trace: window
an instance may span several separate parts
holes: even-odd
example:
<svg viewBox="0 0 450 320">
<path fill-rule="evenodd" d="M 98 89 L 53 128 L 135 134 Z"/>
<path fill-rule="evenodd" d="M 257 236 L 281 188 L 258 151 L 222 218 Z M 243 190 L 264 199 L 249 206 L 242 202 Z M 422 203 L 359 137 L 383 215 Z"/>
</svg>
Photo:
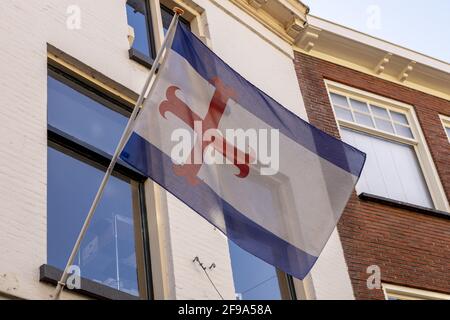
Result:
<svg viewBox="0 0 450 320">
<path fill-rule="evenodd" d="M 135 38 L 129 55 L 135 55 L 148 60 L 148 62 L 152 62 L 156 55 L 156 52 L 154 38 L 150 8 L 148 2 L 145 0 L 128 0 L 126 6 L 128 23 L 134 30 Z"/>
<path fill-rule="evenodd" d="M 450 300 L 450 295 L 424 290 L 412 288 L 389 284 L 384 284 L 382 285 L 386 300 Z"/>
<path fill-rule="evenodd" d="M 450 117 L 445 116 L 441 115 L 440 114 L 440 118 L 442 123 L 447 136 L 449 143 L 450 141 Z"/>
<path fill-rule="evenodd" d="M 296 299 L 296 295 L 294 287 L 293 278 L 271 265 L 249 253 L 229 240 L 229 247 L 236 297 L 239 300 L 289 300 Z M 298 228 L 296 228 L 288 218 L 292 210 L 295 206 L 293 198 L 290 190 L 285 190 L 286 183 L 282 183 L 283 178 L 280 173 L 279 175 L 266 177 L 265 183 L 254 182 L 252 186 L 261 196 L 257 204 L 253 206 L 251 215 L 257 215 L 265 220 L 272 219 L 266 215 L 271 215 L 279 210 L 284 211 L 284 216 L 277 220 L 273 221 L 275 229 L 285 230 L 289 229 L 298 234 Z M 250 177 L 248 183 L 254 180 Z M 291 227 L 286 227 L 288 223 Z"/>
<path fill-rule="evenodd" d="M 347 121 L 366 127 L 375 128 L 380 131 L 400 136 L 401 137 L 409 139 L 414 139 L 414 137 L 408 120 L 406 114 L 398 112 L 373 104 L 344 96 L 331 92 L 330 95 L 337 119 L 343 121 Z"/>
<path fill-rule="evenodd" d="M 295 294 L 291 277 L 282 272 L 237 246 L 233 242 L 229 241 L 230 254 L 232 265 L 234 283 L 237 300 L 270 300 L 295 299 Z"/>
<path fill-rule="evenodd" d="M 166 33 L 172 20 L 174 13 L 168 8 L 162 5 L 161 6 L 161 22 L 157 22 L 157 18 L 156 15 L 152 15 L 150 6 L 148 0 L 127 0 L 126 7 L 128 23 L 134 30 L 135 39 L 129 52 L 130 58 L 148 67 L 152 65 L 154 59 L 157 53 L 157 47 L 155 43 L 155 38 L 158 33 L 153 30 L 153 25 L 161 25 L 164 34 Z M 179 21 L 189 27 L 189 23 L 181 17 Z"/>
<path fill-rule="evenodd" d="M 109 163 L 111 156 L 126 124 L 129 113 L 128 108 L 112 101 L 67 75 L 49 66 L 48 87 L 48 165 L 47 265 L 63 270 L 93 199 Z M 151 298 L 149 264 L 149 256 L 146 243 L 147 235 L 143 197 L 143 177 L 120 161 L 106 187 L 104 195 L 92 220 L 74 263 L 81 268 L 81 276 L 98 284 L 110 287 L 124 293 L 142 298 Z"/>
<path fill-rule="evenodd" d="M 358 194 L 367 193 L 411 204 L 434 209 L 437 197 L 433 198 L 429 188 L 432 177 L 427 180 L 423 170 L 425 166 L 428 172 L 432 172 L 433 164 L 427 157 L 428 153 L 419 127 L 414 119 L 412 108 L 397 102 L 332 82 L 327 82 L 331 102 L 343 141 L 349 143 L 367 154 L 366 164 L 360 179 L 356 187 Z M 448 204 L 444 194 L 442 194 L 441 208 L 447 209 Z M 440 184 L 436 173 L 436 183 Z"/>
</svg>

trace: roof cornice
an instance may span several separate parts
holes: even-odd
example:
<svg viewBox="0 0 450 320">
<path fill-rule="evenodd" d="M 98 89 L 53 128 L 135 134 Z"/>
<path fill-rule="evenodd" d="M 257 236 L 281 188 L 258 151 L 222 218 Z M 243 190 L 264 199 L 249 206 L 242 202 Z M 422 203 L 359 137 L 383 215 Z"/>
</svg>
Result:
<svg viewBox="0 0 450 320">
<path fill-rule="evenodd" d="M 294 44 L 297 38 L 307 24 L 307 15 L 310 8 L 298 0 L 229 0 L 281 38 L 291 44 Z"/>
<path fill-rule="evenodd" d="M 406 48 L 325 20 L 308 14 L 308 23 L 296 39 L 294 45 L 295 50 L 381 78 L 433 95 L 450 100 L 450 64 Z"/>
</svg>

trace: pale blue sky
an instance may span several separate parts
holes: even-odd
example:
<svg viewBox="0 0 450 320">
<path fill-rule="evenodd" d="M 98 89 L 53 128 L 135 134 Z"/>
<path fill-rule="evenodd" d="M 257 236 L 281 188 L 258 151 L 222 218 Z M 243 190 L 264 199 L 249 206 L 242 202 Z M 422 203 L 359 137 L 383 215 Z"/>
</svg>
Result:
<svg viewBox="0 0 450 320">
<path fill-rule="evenodd" d="M 450 63 L 450 0 L 429 0 L 425 1 L 417 0 L 303 0 L 311 9 L 311 14 L 377 37 L 425 54 Z"/>
</svg>

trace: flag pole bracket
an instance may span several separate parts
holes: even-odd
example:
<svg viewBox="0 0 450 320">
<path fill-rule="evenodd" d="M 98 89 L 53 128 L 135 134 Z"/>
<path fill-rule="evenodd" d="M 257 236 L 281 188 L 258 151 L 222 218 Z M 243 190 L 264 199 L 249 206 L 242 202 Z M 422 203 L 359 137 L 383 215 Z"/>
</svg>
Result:
<svg viewBox="0 0 450 320">
<path fill-rule="evenodd" d="M 174 7 L 173 10 L 174 13 L 180 16 L 182 16 L 184 13 L 185 12 L 184 9 L 183 9 L 179 7 Z"/>
</svg>

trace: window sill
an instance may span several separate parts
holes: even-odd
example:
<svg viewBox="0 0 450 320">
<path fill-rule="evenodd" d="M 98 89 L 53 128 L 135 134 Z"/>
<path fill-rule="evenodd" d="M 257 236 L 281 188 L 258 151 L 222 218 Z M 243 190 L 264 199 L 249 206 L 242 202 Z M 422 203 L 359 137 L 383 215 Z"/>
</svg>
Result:
<svg viewBox="0 0 450 320">
<path fill-rule="evenodd" d="M 408 210 L 427 215 L 440 218 L 449 219 L 450 221 L 450 214 L 446 212 L 434 209 L 424 207 L 408 203 L 387 198 L 367 193 L 362 193 L 358 196 L 361 200 L 374 202 L 390 206 Z"/>
<path fill-rule="evenodd" d="M 129 49 L 129 58 L 134 61 L 142 65 L 147 68 L 151 69 L 154 62 L 154 60 L 145 55 L 138 51 L 133 48 Z"/>
<path fill-rule="evenodd" d="M 99 283 L 81 277 L 81 289 L 76 289 L 72 291 L 93 298 L 103 300 L 140 300 L 140 298 L 124 292 L 115 289 Z M 56 285 L 62 275 L 62 271 L 56 268 L 45 264 L 40 267 L 39 271 L 40 271 L 39 281 L 45 283 Z"/>
</svg>

